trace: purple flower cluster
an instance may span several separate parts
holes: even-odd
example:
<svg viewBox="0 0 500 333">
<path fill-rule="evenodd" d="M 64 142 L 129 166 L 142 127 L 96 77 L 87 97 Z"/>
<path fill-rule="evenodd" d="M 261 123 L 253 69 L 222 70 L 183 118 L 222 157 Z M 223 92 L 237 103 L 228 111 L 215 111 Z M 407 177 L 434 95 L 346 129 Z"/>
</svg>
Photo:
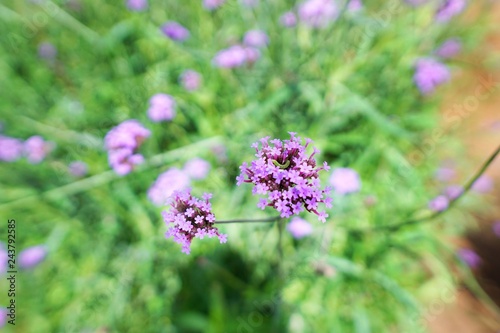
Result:
<svg viewBox="0 0 500 333">
<path fill-rule="evenodd" d="M 299 217 L 293 217 L 287 226 L 287 230 L 294 238 L 299 239 L 303 238 L 312 234 L 313 230 L 313 228 L 311 224 L 305 220 Z"/>
<path fill-rule="evenodd" d="M 0 242 L 0 275 L 4 274 L 8 269 L 8 259 L 9 259 L 7 250 L 5 248 L 4 244 Z"/>
<path fill-rule="evenodd" d="M 362 9 L 363 8 L 363 4 L 362 4 L 361 0 L 351 0 L 348 4 L 347 10 L 351 12 L 356 12 Z"/>
<path fill-rule="evenodd" d="M 205 160 L 201 158 L 194 158 L 188 161 L 187 161 L 184 167 L 184 171 L 193 179 L 202 180 L 200 179 L 204 179 L 207 177 L 211 167 L 210 163 Z"/>
<path fill-rule="evenodd" d="M 285 27 L 294 27 L 297 23 L 297 18 L 293 11 L 287 11 L 289 12 L 285 12 L 280 18 L 280 23 Z"/>
<path fill-rule="evenodd" d="M 182 252 L 189 254 L 192 239 L 196 237 L 202 239 L 206 236 L 210 238 L 215 237 L 219 238 L 220 243 L 225 243 L 227 240 L 227 235 L 220 233 L 214 225 L 215 219 L 209 199 L 213 196 L 206 192 L 201 199 L 192 196 L 189 189 L 184 191 L 176 191 L 173 195 L 170 203 L 171 207 L 170 211 L 166 211 L 162 212 L 165 223 L 170 227 L 165 235 L 168 238 L 172 237 L 174 241 L 182 246 Z"/>
<path fill-rule="evenodd" d="M 132 11 L 144 11 L 148 6 L 148 1 L 146 0 L 127 0 L 126 3 L 127 8 Z"/>
<path fill-rule="evenodd" d="M 429 58 L 422 58 L 417 61 L 416 66 L 414 77 L 414 81 L 417 86 L 423 95 L 428 95 L 432 93 L 438 86 L 446 82 L 450 79 L 450 72 L 447 66 L 441 63 L 436 60 Z"/>
<path fill-rule="evenodd" d="M 222 6 L 225 2 L 225 0 L 203 0 L 203 7 L 208 10 L 211 11 L 212 11 Z"/>
<path fill-rule="evenodd" d="M 68 169 L 69 173 L 75 177 L 82 177 L 86 175 L 88 171 L 88 168 L 86 163 L 81 161 L 73 161 L 75 162 L 71 162 L 68 166 Z"/>
<path fill-rule="evenodd" d="M 267 46 L 269 43 L 269 38 L 265 32 L 261 30 L 249 30 L 245 35 L 243 39 L 243 42 L 245 46 L 259 48 Z"/>
<path fill-rule="evenodd" d="M 435 211 L 437 212 L 446 210 L 448 208 L 449 204 L 449 199 L 444 195 L 440 195 L 438 196 L 429 202 L 428 206 L 430 210 Z"/>
<path fill-rule="evenodd" d="M 239 45 L 234 45 L 230 47 L 222 50 L 217 53 L 213 59 L 214 65 L 221 68 L 233 68 L 240 67 L 246 64 L 251 64 L 260 58 L 260 51 L 256 48 Z"/>
<path fill-rule="evenodd" d="M 339 10 L 335 1 L 333 0 L 308 0 L 299 5 L 298 10 L 298 15 L 301 21 L 307 26 L 314 28 L 323 28 L 327 26 L 332 22 L 336 20 L 339 14 Z"/>
<path fill-rule="evenodd" d="M 493 190 L 494 186 L 493 180 L 488 176 L 487 175 L 483 175 L 477 179 L 472 186 L 471 189 L 475 191 L 482 194 L 490 192 Z"/>
<path fill-rule="evenodd" d="M 463 261 L 470 267 L 474 269 L 474 268 L 478 268 L 482 261 L 480 256 L 474 251 L 470 249 L 466 248 L 463 248 L 458 251 L 458 255 L 462 261 Z"/>
<path fill-rule="evenodd" d="M 358 174 L 355 170 L 348 168 L 337 168 L 333 170 L 333 171 L 329 181 L 332 186 L 334 191 L 339 194 L 343 195 L 360 191 L 361 186 L 361 182 Z"/>
<path fill-rule="evenodd" d="M 255 185 L 252 191 L 253 194 L 267 195 L 267 198 L 261 198 L 258 207 L 263 209 L 267 206 L 277 209 L 280 213 L 281 217 L 286 218 L 306 210 L 318 215 L 320 221 L 325 222 L 328 215 L 325 211 L 318 211 L 318 204 L 323 202 L 328 209 L 332 206 L 332 200 L 328 195 L 331 188 L 321 189 L 318 172 L 322 170 L 330 170 L 325 161 L 322 167 L 317 168 L 314 157 L 319 151 L 315 148 L 310 156 L 306 156 L 306 149 L 313 140 L 306 139 L 306 144 L 302 145 L 300 137 L 295 137 L 296 133 L 290 132 L 291 140 L 284 140 L 274 139 L 269 142 L 269 136 L 260 140 L 262 146 L 260 149 L 258 141 L 251 146 L 256 149 L 256 158 L 249 167 L 245 161 L 240 168 L 241 173 L 237 178 L 237 185 L 244 183 L 251 183 Z"/>
<path fill-rule="evenodd" d="M 34 267 L 41 263 L 45 258 L 47 254 L 46 248 L 42 244 L 37 246 L 30 247 L 23 250 L 19 253 L 19 266 L 25 269 L 29 269 Z"/>
<path fill-rule="evenodd" d="M 187 69 L 189 70 L 186 70 L 180 75 L 179 80 L 182 86 L 188 91 L 194 91 L 198 89 L 201 83 L 201 75 L 197 72 L 193 70 Z"/>
<path fill-rule="evenodd" d="M 47 154 L 54 148 L 54 143 L 45 141 L 41 136 L 33 136 L 27 139 L 24 143 L 18 139 L 0 135 L 0 161 L 9 162 L 13 162 L 24 156 L 31 164 L 37 164 L 44 160 Z"/>
<path fill-rule="evenodd" d="M 152 96 L 149 101 L 150 105 L 149 110 L 148 108 L 147 114 L 151 121 L 155 122 L 168 121 L 172 120 L 176 116 L 175 106 L 176 108 L 176 103 L 173 97 L 167 94 L 159 93 Z"/>
<path fill-rule="evenodd" d="M 185 189 L 189 187 L 190 183 L 190 179 L 187 173 L 180 170 L 176 168 L 171 168 L 165 172 L 160 175 L 149 189 L 147 194 L 150 201 L 158 206 L 164 205 L 167 201 L 170 196 L 176 191 L 180 191 Z"/>
<path fill-rule="evenodd" d="M 144 160 L 143 156 L 135 153 L 145 139 L 149 137 L 151 133 L 136 120 L 132 119 L 123 122 L 109 131 L 105 137 L 105 147 L 108 151 L 108 162 L 118 175 L 124 175 L 130 173 L 133 169 L 135 165 L 141 164 Z"/>
<path fill-rule="evenodd" d="M 437 22 L 446 22 L 455 16 L 461 13 L 465 8 L 467 3 L 466 0 L 444 0 L 441 5 L 436 11 L 435 18 Z"/>
<path fill-rule="evenodd" d="M 174 41 L 179 41 L 181 42 L 189 38 L 190 34 L 188 30 L 185 27 L 178 23 L 173 21 L 169 21 L 162 25 L 160 29 L 163 33 L 163 34 L 169 38 Z"/>
<path fill-rule="evenodd" d="M 451 38 L 451 39 L 446 40 L 435 52 L 436 55 L 442 58 L 446 59 L 451 58 L 455 56 L 461 51 L 462 47 L 462 45 L 459 39 L 455 38 Z"/>
</svg>

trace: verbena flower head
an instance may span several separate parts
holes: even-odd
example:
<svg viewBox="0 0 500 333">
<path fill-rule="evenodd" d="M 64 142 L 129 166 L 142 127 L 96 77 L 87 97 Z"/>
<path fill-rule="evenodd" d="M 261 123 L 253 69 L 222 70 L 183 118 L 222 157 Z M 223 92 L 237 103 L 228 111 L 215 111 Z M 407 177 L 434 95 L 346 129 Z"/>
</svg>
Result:
<svg viewBox="0 0 500 333">
<path fill-rule="evenodd" d="M 298 10 L 298 14 L 301 21 L 307 26 L 315 28 L 324 28 L 337 19 L 339 12 L 336 4 L 334 0 L 309 0 L 304 2 L 299 6 Z"/>
<path fill-rule="evenodd" d="M 181 84 L 184 88 L 185 89 L 189 91 L 193 91 L 197 90 L 200 86 L 201 82 L 201 74 L 193 70 L 186 70 L 180 75 L 179 80 Z"/>
<path fill-rule="evenodd" d="M 167 22 L 161 26 L 161 31 L 169 38 L 175 41 L 181 41 L 181 42 L 189 38 L 190 34 L 188 30 L 183 26 L 176 22 L 170 21 L 168 22 Z"/>
<path fill-rule="evenodd" d="M 447 66 L 441 63 L 436 60 L 429 58 L 422 58 L 417 61 L 416 66 L 414 77 L 414 81 L 420 91 L 424 95 L 428 95 L 432 93 L 438 86 L 446 82 L 450 79 L 450 72 Z"/>
<path fill-rule="evenodd" d="M 174 241 L 182 246 L 182 252 L 189 254 L 191 242 L 193 238 L 198 238 L 202 239 L 206 236 L 210 238 L 214 237 L 218 237 L 221 243 L 227 242 L 227 235 L 220 233 L 214 224 L 215 219 L 209 199 L 213 196 L 206 192 L 201 199 L 192 196 L 189 189 L 183 191 L 176 191 L 171 198 L 171 210 L 162 212 L 165 223 L 170 227 L 165 235 L 168 238 L 172 237 Z"/>
<path fill-rule="evenodd" d="M 455 16 L 461 13 L 465 8 L 467 3 L 466 0 L 444 0 L 441 6 L 436 10 L 435 18 L 437 22 L 446 22 Z"/>
<path fill-rule="evenodd" d="M 197 179 L 199 180 L 204 179 L 207 177 L 211 167 L 210 163 L 205 160 L 201 158 L 194 158 L 185 163 L 184 170 L 192 179 Z"/>
<path fill-rule="evenodd" d="M 146 0 L 127 0 L 126 4 L 128 9 L 132 11 L 144 11 L 148 6 L 148 1 Z"/>
<path fill-rule="evenodd" d="M 175 106 L 176 108 L 176 103 L 173 97 L 167 94 L 159 93 L 152 96 L 149 101 L 150 106 L 147 112 L 148 117 L 154 122 L 169 121 L 175 117 L 176 113 Z"/>
<path fill-rule="evenodd" d="M 15 161 L 22 157 L 24 148 L 22 141 L 17 139 L 5 136 L 0 135 L 0 161 L 11 162 Z"/>
<path fill-rule="evenodd" d="M 246 46 L 259 48 L 267 46 L 269 43 L 269 38 L 265 32 L 261 30 L 251 30 L 246 33 L 244 37 L 243 42 Z"/>
<path fill-rule="evenodd" d="M 70 174 L 76 177 L 82 177 L 86 175 L 88 171 L 88 168 L 86 163 L 81 161 L 73 161 L 75 162 L 71 162 L 68 166 L 68 170 Z"/>
<path fill-rule="evenodd" d="M 219 51 L 215 56 L 213 60 L 214 65 L 218 67 L 225 68 L 230 68 L 241 67 L 246 63 L 247 59 L 247 53 L 246 48 L 240 45 L 235 45 L 225 49 Z"/>
<path fill-rule="evenodd" d="M 252 161 L 250 167 L 245 161 L 240 168 L 241 173 L 237 178 L 237 185 L 244 183 L 250 183 L 255 184 L 252 193 L 268 196 L 260 199 L 258 207 L 262 209 L 268 206 L 277 209 L 281 217 L 286 218 L 306 210 L 318 215 L 320 221 L 325 222 L 328 215 L 325 211 L 318 211 L 318 203 L 324 203 L 327 208 L 331 207 L 332 199 L 328 196 L 330 188 L 321 189 L 318 172 L 329 168 L 325 161 L 322 167 L 317 167 L 314 157 L 319 151 L 314 147 L 312 155 L 306 156 L 306 149 L 313 140 L 306 139 L 306 144 L 302 145 L 300 137 L 295 137 L 296 133 L 290 132 L 291 138 L 283 141 L 276 139 L 269 141 L 269 136 L 260 140 L 260 149 L 258 141 L 251 146 L 256 149 L 256 160 Z"/>
<path fill-rule="evenodd" d="M 481 194 L 487 193 L 493 190 L 494 186 L 493 180 L 488 176 L 486 175 L 482 175 L 475 181 L 471 188 L 473 190 L 478 193 L 483 193 Z"/>
<path fill-rule="evenodd" d="M 440 195 L 430 201 L 428 205 L 429 209 L 437 212 L 442 211 L 447 209 L 449 205 L 449 201 L 447 197 L 443 195 Z"/>
<path fill-rule="evenodd" d="M 189 187 L 190 183 L 190 179 L 187 173 L 176 168 L 171 168 L 165 172 L 160 175 L 149 189 L 147 194 L 150 201 L 158 206 L 165 205 L 169 197 L 176 191 L 184 190 Z"/>
<path fill-rule="evenodd" d="M 436 55 L 440 57 L 445 59 L 454 57 L 455 56 L 461 51 L 462 47 L 462 45 L 459 39 L 455 38 L 451 38 L 451 39 L 446 40 L 435 52 Z"/>
<path fill-rule="evenodd" d="M 203 0 L 203 7 L 206 9 L 211 11 L 216 9 L 222 6 L 225 2 L 225 0 Z"/>
<path fill-rule="evenodd" d="M 295 14 L 291 11 L 287 11 L 289 12 L 285 12 L 280 18 L 280 23 L 285 27 L 294 27 L 297 23 L 297 18 Z"/>
<path fill-rule="evenodd" d="M 108 151 L 108 160 L 109 164 L 117 174 L 122 175 L 128 174 L 133 170 L 135 166 L 141 164 L 144 160 L 143 156 L 135 152 L 140 146 L 144 140 L 150 136 L 150 131 L 142 126 L 140 122 L 132 119 L 123 122 L 109 131 L 105 137 L 105 147 Z"/>
<path fill-rule="evenodd" d="M 43 42 L 39 44 L 38 49 L 38 56 L 43 59 L 48 60 L 54 60 L 57 55 L 57 50 L 55 46 L 51 43 L 47 42 Z"/>
<path fill-rule="evenodd" d="M 343 195 L 360 191 L 361 186 L 361 182 L 358 174 L 355 170 L 348 168 L 337 168 L 333 170 L 333 171 L 330 177 L 329 181 L 332 186 L 334 191 L 339 194 Z"/>
<path fill-rule="evenodd" d="M 462 261 L 466 263 L 469 267 L 473 268 L 477 268 L 480 264 L 482 260 L 480 256 L 474 251 L 470 249 L 466 248 L 463 248 L 458 251 L 458 255 Z"/>
<path fill-rule="evenodd" d="M 36 135 L 29 138 L 24 142 L 24 148 L 23 146 L 24 153 L 30 163 L 37 164 L 44 160 L 46 156 L 53 148 L 53 144 L 44 140 L 41 136 Z"/>
<path fill-rule="evenodd" d="M 36 266 L 42 262 L 45 258 L 47 254 L 46 248 L 40 244 L 39 246 L 35 246 L 22 250 L 19 254 L 19 267 L 26 269 L 32 268 Z"/>
<path fill-rule="evenodd" d="M 294 238 L 299 239 L 303 238 L 313 233 L 313 228 L 311 224 L 305 220 L 299 217 L 293 217 L 287 226 L 287 230 Z"/>
</svg>

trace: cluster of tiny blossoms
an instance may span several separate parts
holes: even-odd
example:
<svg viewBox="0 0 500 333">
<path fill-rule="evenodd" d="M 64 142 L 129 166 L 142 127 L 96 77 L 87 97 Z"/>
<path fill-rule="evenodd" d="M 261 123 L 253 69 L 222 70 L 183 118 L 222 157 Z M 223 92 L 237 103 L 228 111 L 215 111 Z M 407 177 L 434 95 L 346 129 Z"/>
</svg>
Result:
<svg viewBox="0 0 500 333">
<path fill-rule="evenodd" d="M 226 243 L 227 239 L 227 235 L 221 233 L 214 227 L 215 217 L 211 210 L 211 205 L 209 201 L 212 196 L 210 193 L 205 193 L 201 199 L 193 197 L 189 190 L 175 191 L 170 200 L 171 210 L 162 212 L 165 223 L 170 227 L 165 235 L 168 238 L 172 237 L 174 241 L 182 246 L 182 252 L 189 254 L 192 239 L 196 237 L 202 239 L 206 236 L 210 238 L 215 237 L 219 238 L 220 243 Z"/>
<path fill-rule="evenodd" d="M 318 211 L 318 204 L 323 202 L 328 209 L 332 207 L 332 199 L 328 196 L 330 188 L 321 189 L 318 174 L 319 170 L 329 170 L 329 167 L 325 161 L 322 167 L 316 167 L 314 155 L 320 152 L 315 147 L 311 155 L 306 156 L 306 149 L 313 140 L 306 139 L 306 144 L 302 145 L 300 137 L 296 137 L 294 132 L 290 132 L 291 138 L 283 141 L 276 139 L 271 140 L 269 145 L 269 136 L 260 140 L 262 146 L 259 150 L 259 142 L 255 143 L 251 146 L 256 149 L 256 158 L 249 167 L 246 162 L 240 167 L 241 173 L 237 178 L 237 185 L 244 183 L 254 183 L 252 194 L 267 195 L 267 198 L 261 198 L 257 206 L 263 210 L 266 206 L 273 207 L 279 211 L 281 217 L 286 218 L 306 210 L 318 215 L 320 221 L 325 222 L 328 215 L 325 211 Z"/>
</svg>

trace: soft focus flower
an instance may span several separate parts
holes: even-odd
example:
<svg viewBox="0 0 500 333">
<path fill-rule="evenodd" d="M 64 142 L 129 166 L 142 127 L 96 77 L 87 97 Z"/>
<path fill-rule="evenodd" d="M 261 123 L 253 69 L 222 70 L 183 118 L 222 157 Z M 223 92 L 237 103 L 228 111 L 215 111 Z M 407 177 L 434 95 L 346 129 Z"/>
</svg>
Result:
<svg viewBox="0 0 500 333">
<path fill-rule="evenodd" d="M 293 217 L 287 226 L 287 229 L 294 238 L 299 239 L 303 238 L 311 234 L 313 231 L 312 225 L 305 220 L 299 217 Z"/>
<path fill-rule="evenodd" d="M 4 274 L 8 269 L 8 253 L 3 244 L 3 243 L 0 242 L 0 275 Z"/>
<path fill-rule="evenodd" d="M 453 180 L 456 175 L 456 172 L 454 168 L 448 167 L 442 167 L 438 169 L 435 174 L 436 179 L 442 182 L 448 182 L 452 180 Z"/>
<path fill-rule="evenodd" d="M 261 30 L 249 30 L 245 35 L 243 41 L 244 45 L 251 47 L 254 47 L 259 48 L 267 46 L 269 43 L 269 38 L 265 32 Z"/>
<path fill-rule="evenodd" d="M 225 49 L 219 51 L 213 59 L 213 63 L 218 67 L 227 68 L 231 68 L 240 67 L 246 63 L 247 59 L 247 52 L 245 48 L 239 45 L 235 45 Z"/>
<path fill-rule="evenodd" d="M 293 27 L 296 25 L 297 21 L 296 15 L 291 11 L 287 11 L 289 12 L 285 12 L 280 18 L 280 24 L 286 27 Z"/>
<path fill-rule="evenodd" d="M 130 173 L 136 165 L 141 164 L 144 159 L 142 155 L 135 153 L 135 150 L 139 148 L 143 141 L 150 136 L 150 131 L 142 126 L 142 124 L 136 120 L 132 119 L 123 122 L 109 131 L 105 137 L 105 147 L 108 151 L 108 162 L 118 175 L 124 175 Z"/>
<path fill-rule="evenodd" d="M 128 9 L 132 11 L 144 11 L 148 6 L 148 1 L 146 0 L 127 0 L 126 4 Z"/>
<path fill-rule="evenodd" d="M 199 158 L 194 158 L 185 163 L 184 170 L 192 179 L 196 179 L 200 180 L 203 179 L 207 177 L 211 167 L 210 163 L 203 159 Z"/>
<path fill-rule="evenodd" d="M 181 83 L 184 88 L 185 89 L 189 91 L 193 91 L 198 89 L 201 83 L 201 75 L 197 72 L 193 70 L 186 70 L 180 75 L 179 79 Z"/>
<path fill-rule="evenodd" d="M 203 0 L 203 7 L 208 10 L 214 10 L 218 8 L 224 4 L 225 0 Z"/>
<path fill-rule="evenodd" d="M 337 168 L 333 170 L 333 171 L 330 177 L 329 181 L 333 188 L 336 193 L 343 195 L 360 191 L 361 186 L 361 182 L 358 174 L 355 170 L 348 168 Z"/>
<path fill-rule="evenodd" d="M 255 185 L 251 193 L 264 195 L 268 198 L 261 198 L 258 204 L 259 208 L 263 209 L 267 206 L 277 209 L 284 218 L 299 214 L 304 209 L 317 215 L 320 221 L 325 222 L 328 215 L 325 211 L 318 211 L 318 204 L 323 203 L 330 209 L 332 200 L 328 196 L 330 189 L 321 189 L 318 172 L 329 169 L 325 161 L 322 167 L 317 167 L 314 157 L 319 151 L 315 148 L 310 156 L 306 156 L 306 149 L 313 140 L 306 139 L 306 144 L 302 145 L 300 138 L 295 136 L 296 133 L 290 132 L 290 140 L 273 139 L 268 143 L 269 137 L 262 138 L 260 142 L 262 146 L 260 149 L 258 141 L 251 146 L 256 149 L 256 160 L 252 161 L 250 167 L 245 161 L 240 167 L 241 173 L 237 178 L 237 185 L 244 183 L 251 183 Z"/>
<path fill-rule="evenodd" d="M 435 52 L 436 55 L 440 57 L 445 59 L 454 57 L 455 56 L 461 51 L 462 45 L 460 41 L 456 38 L 453 38 L 446 40 Z"/>
<path fill-rule="evenodd" d="M 419 6 L 423 4 L 428 2 L 428 0 L 403 0 L 407 3 L 413 6 Z"/>
<path fill-rule="evenodd" d="M 7 322 L 7 318 L 8 312 L 6 308 L 0 308 L 0 328 L 4 326 Z"/>
<path fill-rule="evenodd" d="M 252 64 L 257 61 L 260 57 L 261 55 L 260 51 L 256 48 L 252 47 L 247 47 L 245 48 L 246 56 L 246 61 L 248 64 Z"/>
<path fill-rule="evenodd" d="M 445 189 L 444 194 L 448 197 L 449 201 L 454 200 L 460 196 L 463 192 L 463 187 L 459 185 L 452 185 L 450 186 L 449 186 Z"/>
<path fill-rule="evenodd" d="M 436 21 L 441 22 L 446 22 L 455 16 L 459 14 L 465 9 L 466 5 L 466 0 L 444 0 L 441 6 L 437 10 L 435 16 Z"/>
<path fill-rule="evenodd" d="M 50 60 L 56 59 L 55 58 L 57 54 L 57 50 L 54 45 L 48 42 L 43 42 L 39 44 L 38 49 L 38 56 L 43 59 Z"/>
<path fill-rule="evenodd" d="M 154 122 L 168 121 L 173 119 L 175 117 L 176 113 L 175 109 L 176 103 L 173 97 L 167 94 L 159 93 L 152 96 L 149 101 L 150 106 L 147 112 L 148 117 Z"/>
<path fill-rule="evenodd" d="M 435 198 L 428 203 L 428 206 L 430 210 L 438 212 L 438 211 L 442 211 L 447 209 L 449 204 L 449 201 L 447 197 L 443 195 L 440 195 Z"/>
<path fill-rule="evenodd" d="M 38 136 L 33 136 L 27 139 L 24 143 L 24 148 L 23 146 L 24 153 L 30 163 L 35 164 L 40 163 L 45 158 L 46 154 L 52 150 L 54 145 L 49 142 L 46 142 L 42 137 L 37 135 Z"/>
<path fill-rule="evenodd" d="M 172 237 L 174 241 L 182 246 L 182 252 L 189 254 L 192 239 L 196 237 L 202 239 L 206 236 L 210 238 L 215 237 L 219 238 L 220 243 L 225 243 L 227 240 L 227 235 L 220 233 L 214 225 L 215 217 L 211 210 L 211 205 L 209 200 L 213 195 L 205 193 L 201 199 L 195 198 L 191 194 L 189 189 L 184 191 L 175 191 L 170 202 L 171 207 L 170 211 L 166 211 L 162 212 L 165 223 L 170 227 L 165 235 L 168 238 Z"/>
<path fill-rule="evenodd" d="M 175 41 L 183 41 L 187 39 L 190 35 L 189 31 L 183 26 L 176 22 L 171 21 L 167 22 L 161 26 L 161 31 L 169 38 Z"/>
<path fill-rule="evenodd" d="M 482 175 L 475 181 L 471 188 L 473 190 L 479 193 L 487 193 L 491 191 L 492 191 L 494 186 L 493 181 L 490 177 L 486 175 Z"/>
<path fill-rule="evenodd" d="M 19 253 L 19 257 L 18 259 L 19 263 L 19 267 L 26 269 L 31 268 L 36 266 L 44 260 L 46 256 L 47 252 L 44 246 L 40 245 L 38 246 L 34 246 L 23 250 Z"/>
<path fill-rule="evenodd" d="M 0 136 L 0 161 L 11 162 L 18 160 L 23 155 L 23 151 L 24 147 L 22 141 L 17 139 L 1 135 Z"/>
<path fill-rule="evenodd" d="M 187 173 L 176 168 L 172 168 L 159 175 L 157 179 L 149 189 L 147 194 L 150 201 L 158 206 L 165 205 L 169 197 L 176 191 L 180 191 L 186 189 L 190 185 L 190 181 L 189 177 Z"/>
<path fill-rule="evenodd" d="M 298 14 L 301 21 L 306 25 L 310 27 L 318 28 L 322 28 L 328 25 L 338 17 L 339 12 L 336 3 L 332 0 L 307 0 L 300 5 L 298 9 Z"/>
<path fill-rule="evenodd" d="M 495 221 L 493 224 L 492 229 L 494 233 L 497 237 L 500 237 L 500 221 Z"/>
<path fill-rule="evenodd" d="M 356 12 L 362 9 L 363 8 L 363 4 L 362 4 L 361 0 L 351 0 L 348 5 L 347 9 L 351 12 Z"/>
<path fill-rule="evenodd" d="M 422 58 L 417 61 L 416 66 L 414 77 L 414 81 L 417 86 L 423 95 L 427 95 L 433 93 L 436 87 L 446 82 L 450 79 L 450 72 L 447 66 L 433 59 L 429 58 Z"/>
<path fill-rule="evenodd" d="M 88 170 L 87 165 L 85 162 L 79 161 L 73 161 L 75 162 L 71 162 L 68 166 L 68 170 L 70 173 L 72 175 L 76 177 L 82 177 L 86 175 Z"/>
<path fill-rule="evenodd" d="M 470 249 L 466 248 L 463 248 L 458 251 L 458 255 L 469 267 L 473 268 L 477 268 L 481 262 L 482 261 L 479 255 L 474 251 Z"/>
</svg>

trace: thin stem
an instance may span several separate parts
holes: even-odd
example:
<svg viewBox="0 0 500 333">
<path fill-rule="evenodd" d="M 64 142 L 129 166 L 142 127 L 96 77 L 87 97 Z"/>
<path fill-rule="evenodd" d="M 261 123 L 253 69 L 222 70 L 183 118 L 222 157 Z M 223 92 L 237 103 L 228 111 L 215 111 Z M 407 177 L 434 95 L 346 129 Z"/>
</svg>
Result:
<svg viewBox="0 0 500 333">
<path fill-rule="evenodd" d="M 434 212 L 423 217 L 411 219 L 397 224 L 376 227 L 370 230 L 385 230 L 394 231 L 406 226 L 412 225 L 423 222 L 432 220 L 437 217 L 443 214 L 452 208 L 458 200 L 466 194 L 477 180 L 479 178 L 483 175 L 486 170 L 500 153 L 500 145 L 488 159 L 484 162 L 482 166 L 474 176 L 464 185 L 463 192 L 454 199 L 449 202 L 447 209 L 440 211 Z"/>
<path fill-rule="evenodd" d="M 274 222 L 279 220 L 280 218 L 280 216 L 274 216 L 274 217 L 259 219 L 238 219 L 228 220 L 216 221 L 213 223 L 219 224 L 238 223 L 243 223 L 262 222 Z"/>
</svg>

